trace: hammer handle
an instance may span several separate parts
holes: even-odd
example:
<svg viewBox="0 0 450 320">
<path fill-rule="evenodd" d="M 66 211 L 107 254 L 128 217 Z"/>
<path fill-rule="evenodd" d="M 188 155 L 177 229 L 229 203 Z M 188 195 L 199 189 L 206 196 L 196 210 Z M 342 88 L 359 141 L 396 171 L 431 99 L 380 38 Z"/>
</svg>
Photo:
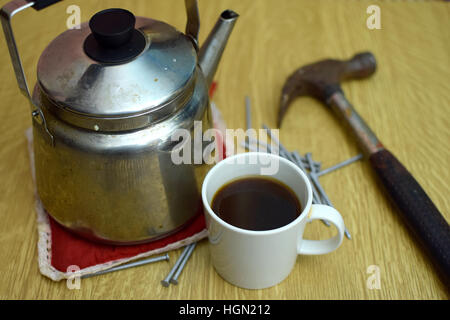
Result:
<svg viewBox="0 0 450 320">
<path fill-rule="evenodd" d="M 367 124 L 359 115 L 344 95 L 340 89 L 326 103 L 343 119 L 355 137 L 362 151 L 369 159 L 393 201 L 397 206 L 406 223 L 440 271 L 445 283 L 450 287 L 450 229 L 449 225 L 419 184 L 407 170 L 390 152 L 386 150 Z"/>
<path fill-rule="evenodd" d="M 369 156 L 370 162 L 377 173 L 393 201 L 397 206 L 404 220 L 412 232 L 417 238 L 436 266 L 441 272 L 447 285 L 449 285 L 450 275 L 450 228 L 448 223 L 419 184 L 403 165 L 399 162 L 395 156 L 387 150 L 383 149 Z"/>
</svg>

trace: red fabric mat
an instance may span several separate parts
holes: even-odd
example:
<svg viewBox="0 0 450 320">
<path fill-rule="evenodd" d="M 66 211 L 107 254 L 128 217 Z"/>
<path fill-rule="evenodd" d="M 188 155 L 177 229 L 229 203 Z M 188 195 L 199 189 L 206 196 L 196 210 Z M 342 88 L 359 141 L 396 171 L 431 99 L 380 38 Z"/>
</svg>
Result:
<svg viewBox="0 0 450 320">
<path fill-rule="evenodd" d="M 76 265 L 81 269 L 109 262 L 133 257 L 143 253 L 166 247 L 167 245 L 181 241 L 194 235 L 205 229 L 205 224 L 203 211 L 190 224 L 171 236 L 146 244 L 127 246 L 121 246 L 107 245 L 91 242 L 75 235 L 68 231 L 57 223 L 50 217 L 51 238 L 52 244 L 51 265 L 58 270 L 62 272 L 66 272 L 69 266 Z"/>
</svg>

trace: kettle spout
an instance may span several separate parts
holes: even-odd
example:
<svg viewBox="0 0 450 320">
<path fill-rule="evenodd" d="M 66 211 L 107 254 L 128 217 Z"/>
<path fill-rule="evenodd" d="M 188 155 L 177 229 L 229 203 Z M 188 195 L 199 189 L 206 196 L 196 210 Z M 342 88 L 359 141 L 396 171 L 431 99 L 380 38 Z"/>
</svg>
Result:
<svg viewBox="0 0 450 320">
<path fill-rule="evenodd" d="M 226 10 L 221 15 L 213 30 L 211 32 L 206 41 L 201 48 L 199 54 L 199 64 L 205 76 L 208 87 L 209 88 L 212 82 L 230 35 L 239 16 L 238 14 L 230 10 Z"/>
</svg>

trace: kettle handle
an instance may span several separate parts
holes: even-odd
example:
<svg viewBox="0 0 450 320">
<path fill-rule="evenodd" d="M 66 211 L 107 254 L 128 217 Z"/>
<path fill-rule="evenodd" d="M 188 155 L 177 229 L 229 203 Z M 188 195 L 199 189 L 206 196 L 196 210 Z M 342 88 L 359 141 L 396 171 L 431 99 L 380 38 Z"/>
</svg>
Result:
<svg viewBox="0 0 450 320">
<path fill-rule="evenodd" d="M 38 11 L 47 7 L 55 3 L 62 1 L 63 0 L 27 0 L 27 2 L 32 2 L 34 3 L 32 7 L 36 10 Z"/>
<path fill-rule="evenodd" d="M 36 10 L 40 10 L 62 0 L 38 0 L 34 1 L 26 0 L 15 0 L 6 4 L 0 11 L 0 17 L 4 33 L 7 43 L 12 62 L 19 87 L 23 95 L 29 99 L 32 104 L 33 104 L 30 92 L 24 72 L 12 29 L 11 21 L 14 15 L 32 6 Z"/>
<path fill-rule="evenodd" d="M 198 39 L 200 27 L 199 9 L 198 8 L 197 0 L 185 0 L 185 4 L 187 16 L 186 34 L 190 39 L 194 45 L 195 49 L 198 51 L 199 47 L 198 43 Z"/>
<path fill-rule="evenodd" d="M 42 111 L 38 105 L 34 103 L 30 92 L 20 57 L 14 36 L 11 21 L 14 15 L 32 6 L 36 10 L 40 10 L 62 0 L 38 0 L 34 1 L 24 0 L 14 0 L 4 5 L 0 12 L 0 18 L 7 44 L 12 62 L 19 88 L 22 94 L 29 100 L 32 112 L 34 118 L 39 117 L 41 118 L 46 132 L 50 136 L 52 145 L 53 145 L 53 136 L 49 131 Z"/>
</svg>

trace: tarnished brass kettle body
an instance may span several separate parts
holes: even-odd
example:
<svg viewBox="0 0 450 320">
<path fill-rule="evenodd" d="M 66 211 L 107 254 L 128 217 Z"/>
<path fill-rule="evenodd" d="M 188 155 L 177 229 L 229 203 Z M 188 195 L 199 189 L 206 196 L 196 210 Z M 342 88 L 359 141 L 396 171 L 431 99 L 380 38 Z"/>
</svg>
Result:
<svg viewBox="0 0 450 320">
<path fill-rule="evenodd" d="M 176 130 L 183 129 L 193 132 L 195 121 L 202 121 L 202 131 L 211 128 L 208 91 L 219 62 L 238 15 L 229 9 L 223 13 L 203 46 L 199 49 L 197 40 L 199 25 L 197 1 L 185 0 L 188 17 L 186 35 L 161 21 L 135 16 L 125 9 L 110 9 L 99 12 L 87 23 L 82 23 L 79 29 L 67 30 L 52 41 L 41 55 L 37 68 L 38 81 L 31 97 L 11 28 L 11 19 L 13 15 L 31 6 L 39 10 L 57 1 L 35 1 L 15 0 L 5 5 L 0 12 L 2 24 L 20 89 L 29 100 L 32 108 L 36 178 L 38 193 L 46 210 L 57 222 L 80 235 L 106 243 L 127 244 L 147 242 L 167 235 L 179 229 L 195 217 L 201 211 L 200 186 L 209 167 L 205 164 L 176 164 L 171 160 L 175 145 L 171 138 Z"/>
</svg>

